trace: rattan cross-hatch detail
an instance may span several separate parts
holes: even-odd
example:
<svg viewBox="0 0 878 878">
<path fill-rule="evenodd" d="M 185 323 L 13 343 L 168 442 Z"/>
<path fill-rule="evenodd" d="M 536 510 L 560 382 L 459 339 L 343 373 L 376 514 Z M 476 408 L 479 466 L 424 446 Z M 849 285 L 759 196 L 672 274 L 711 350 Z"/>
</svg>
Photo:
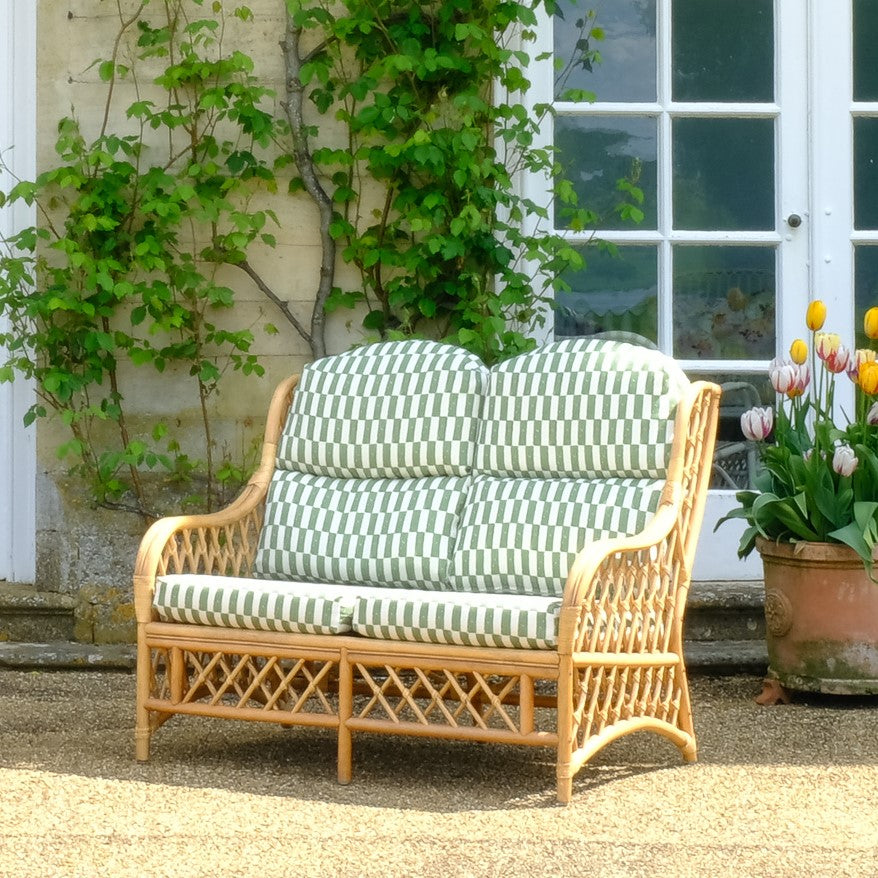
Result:
<svg viewBox="0 0 878 878">
<path fill-rule="evenodd" d="M 680 630 L 709 477 L 720 392 L 715 384 L 689 382 L 671 359 L 645 348 L 604 340 L 565 340 L 486 369 L 472 354 L 424 340 L 382 343 L 318 361 L 280 385 L 270 406 L 261 465 L 237 501 L 219 513 L 163 519 L 150 528 L 141 545 L 134 578 L 138 627 L 136 757 L 148 759 L 152 733 L 172 715 L 187 714 L 331 728 L 338 735 L 338 779 L 351 781 L 353 737 L 365 732 L 544 746 L 557 750 L 557 798 L 569 801 L 574 775 L 600 748 L 629 731 L 652 730 L 675 742 L 689 761 L 696 753 Z"/>
</svg>

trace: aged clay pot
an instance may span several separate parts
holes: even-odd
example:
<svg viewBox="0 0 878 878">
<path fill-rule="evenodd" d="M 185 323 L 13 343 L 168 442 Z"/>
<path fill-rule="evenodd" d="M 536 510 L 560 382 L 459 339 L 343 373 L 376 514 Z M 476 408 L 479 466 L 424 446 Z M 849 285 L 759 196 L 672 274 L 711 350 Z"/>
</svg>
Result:
<svg viewBox="0 0 878 878">
<path fill-rule="evenodd" d="M 846 546 L 826 543 L 777 543 L 757 538 L 757 549 L 762 557 L 765 583 L 765 609 L 769 663 L 768 676 L 789 689 L 836 694 L 878 694 L 878 584 L 871 581 L 856 553 Z"/>
</svg>

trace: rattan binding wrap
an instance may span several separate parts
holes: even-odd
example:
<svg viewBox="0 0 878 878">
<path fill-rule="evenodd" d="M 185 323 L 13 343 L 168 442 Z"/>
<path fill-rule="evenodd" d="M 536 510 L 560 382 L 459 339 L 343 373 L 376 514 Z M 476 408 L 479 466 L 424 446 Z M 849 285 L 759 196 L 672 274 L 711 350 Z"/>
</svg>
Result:
<svg viewBox="0 0 878 878">
<path fill-rule="evenodd" d="M 377 640 L 348 635 L 328 636 L 302 635 L 159 622 L 151 605 L 156 577 L 165 573 L 250 574 L 279 439 L 297 382 L 294 376 L 277 387 L 269 412 L 260 467 L 236 502 L 216 514 L 165 518 L 151 527 L 140 546 L 134 579 L 138 634 L 136 756 L 148 760 L 152 732 L 175 713 L 335 728 L 338 736 L 338 779 L 345 784 L 352 778 L 352 733 L 361 731 L 554 747 L 557 752 L 557 791 L 559 802 L 570 801 L 573 776 L 599 749 L 624 734 L 645 728 L 674 741 L 687 761 L 696 759 L 696 748 L 682 648 L 682 625 L 695 547 L 703 515 L 717 423 L 719 387 L 705 382 L 692 383 L 678 408 L 669 474 L 658 513 L 646 530 L 634 538 L 592 544 L 574 563 L 565 588 L 557 651 L 464 647 Z"/>
</svg>

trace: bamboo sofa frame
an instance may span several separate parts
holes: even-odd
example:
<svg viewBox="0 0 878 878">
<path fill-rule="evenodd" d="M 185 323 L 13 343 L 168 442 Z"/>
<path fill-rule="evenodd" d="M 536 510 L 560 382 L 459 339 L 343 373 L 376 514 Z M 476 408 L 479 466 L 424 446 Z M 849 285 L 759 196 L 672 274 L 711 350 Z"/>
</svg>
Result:
<svg viewBox="0 0 878 878">
<path fill-rule="evenodd" d="M 329 728 L 336 730 L 338 782 L 352 781 L 352 735 L 365 732 L 552 747 L 557 753 L 557 798 L 562 804 L 571 800 L 573 776 L 603 747 L 624 735 L 644 729 L 673 741 L 686 761 L 696 760 L 696 745 L 682 645 L 682 625 L 695 547 L 703 514 L 717 423 L 720 388 L 707 382 L 692 382 L 677 408 L 671 458 L 658 512 L 637 536 L 594 543 L 576 557 L 565 585 L 556 650 L 471 647 L 371 639 L 355 635 L 304 635 L 158 621 L 152 602 L 156 577 L 165 573 L 195 572 L 246 577 L 252 566 L 279 440 L 300 377 L 294 376 L 280 383 L 269 406 L 260 466 L 237 500 L 217 513 L 166 518 L 155 522 L 144 537 L 136 561 L 134 584 L 138 628 L 136 758 L 148 761 L 152 733 L 173 715 L 196 715 Z M 536 717 L 542 707 L 554 710 L 554 728 L 541 728 Z"/>
</svg>

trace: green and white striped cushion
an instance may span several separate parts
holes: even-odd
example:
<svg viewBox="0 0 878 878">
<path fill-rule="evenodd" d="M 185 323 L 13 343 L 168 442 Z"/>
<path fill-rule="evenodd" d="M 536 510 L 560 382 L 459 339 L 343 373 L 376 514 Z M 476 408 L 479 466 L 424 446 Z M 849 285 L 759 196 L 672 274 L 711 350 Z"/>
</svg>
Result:
<svg viewBox="0 0 878 878">
<path fill-rule="evenodd" d="M 157 577 L 153 604 L 161 620 L 226 627 L 311 634 L 336 634 L 350 632 L 356 597 L 354 590 L 345 586 L 285 582 L 194 574 L 178 574 Z"/>
<path fill-rule="evenodd" d="M 278 467 L 301 472 L 345 478 L 396 478 L 438 475 L 465 475 L 471 471 L 488 371 L 476 356 L 460 348 L 429 341 L 413 340 L 375 344 L 316 361 L 305 366 L 278 449 Z"/>
<path fill-rule="evenodd" d="M 384 594 L 367 595 L 362 592 L 356 605 L 353 623 L 354 632 L 373 638 L 473 646 L 533 649 L 550 649 L 557 645 L 558 618 L 561 601 L 553 598 L 506 595 L 442 594 L 421 592 L 414 590 L 384 590 Z"/>
<path fill-rule="evenodd" d="M 459 477 L 432 477 L 406 480 L 384 479 L 341 479 L 277 470 L 269 487 L 265 518 L 254 567 L 259 577 L 345 584 L 364 584 L 445 589 L 444 581 L 458 526 L 459 512 L 465 498 L 466 479 Z"/>
<path fill-rule="evenodd" d="M 459 592 L 496 592 L 561 597 L 574 556 L 589 543 L 602 538 L 633 535 L 643 529 L 656 511 L 664 484 L 662 480 L 610 478 L 599 480 L 553 479 L 520 479 L 477 476 L 473 480 L 462 516 L 448 577 L 450 586 Z"/>
<path fill-rule="evenodd" d="M 660 478 L 665 475 L 673 437 L 673 420 L 682 391 L 689 381 L 670 357 L 644 347 L 605 340 L 568 339 L 550 344 L 494 366 L 491 376 L 475 470 L 493 475 L 591 478 L 613 476 Z"/>
</svg>

